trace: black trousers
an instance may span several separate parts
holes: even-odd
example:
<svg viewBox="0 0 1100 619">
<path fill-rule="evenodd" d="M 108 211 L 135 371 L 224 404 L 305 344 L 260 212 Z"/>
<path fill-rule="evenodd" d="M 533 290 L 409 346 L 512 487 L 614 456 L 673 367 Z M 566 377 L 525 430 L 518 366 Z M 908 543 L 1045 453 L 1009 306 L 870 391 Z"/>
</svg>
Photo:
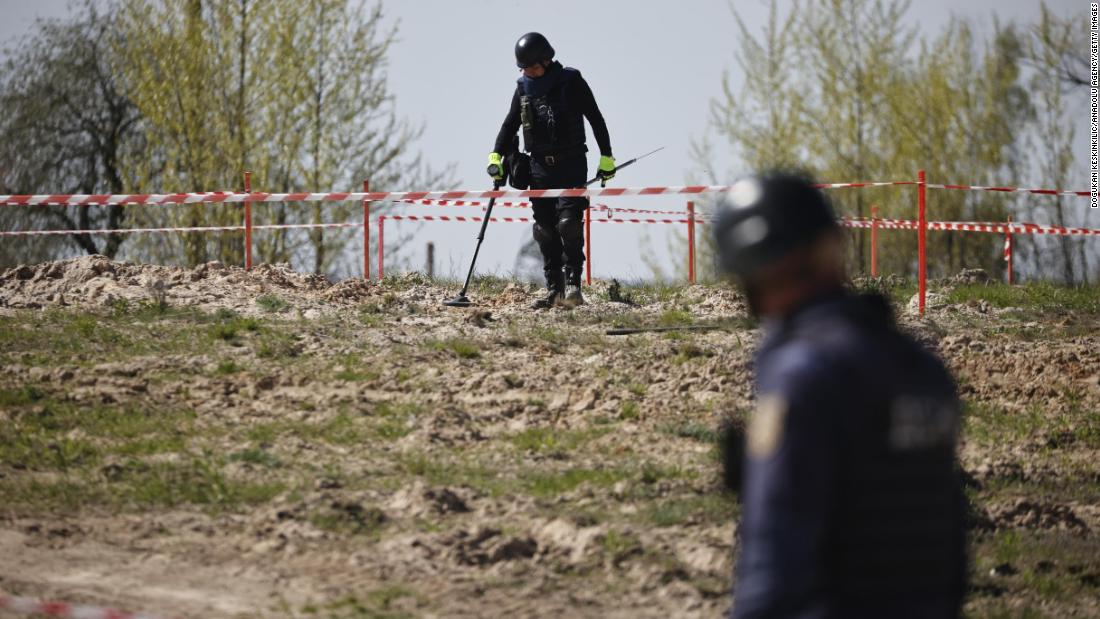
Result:
<svg viewBox="0 0 1100 619">
<path fill-rule="evenodd" d="M 534 224 L 533 236 L 540 249 L 543 259 L 545 275 L 548 287 L 554 288 L 560 285 L 563 273 L 566 284 L 579 286 L 584 260 L 584 235 L 583 230 L 584 212 L 590 205 L 587 197 L 562 197 L 558 198 L 532 198 Z M 583 187 L 587 179 L 587 161 L 583 153 L 550 165 L 543 157 L 531 156 L 532 189 L 563 189 Z"/>
</svg>

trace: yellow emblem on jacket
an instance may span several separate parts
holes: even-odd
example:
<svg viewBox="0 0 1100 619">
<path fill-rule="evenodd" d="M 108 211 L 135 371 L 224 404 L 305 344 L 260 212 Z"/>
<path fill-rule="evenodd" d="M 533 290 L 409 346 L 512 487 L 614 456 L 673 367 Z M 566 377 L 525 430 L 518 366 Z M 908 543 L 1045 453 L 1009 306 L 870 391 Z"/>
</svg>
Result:
<svg viewBox="0 0 1100 619">
<path fill-rule="evenodd" d="M 780 393 L 762 394 L 758 399 L 757 408 L 750 421 L 747 439 L 747 450 L 750 457 L 760 459 L 767 458 L 774 454 L 781 442 L 784 432 L 789 403 Z"/>
</svg>

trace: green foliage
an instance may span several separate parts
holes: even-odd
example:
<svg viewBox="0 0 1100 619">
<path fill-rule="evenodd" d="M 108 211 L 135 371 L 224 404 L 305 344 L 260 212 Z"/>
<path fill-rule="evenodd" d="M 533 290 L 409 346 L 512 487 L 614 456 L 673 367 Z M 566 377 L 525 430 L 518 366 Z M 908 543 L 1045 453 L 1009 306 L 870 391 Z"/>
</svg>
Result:
<svg viewBox="0 0 1100 619">
<path fill-rule="evenodd" d="M 134 455 L 172 452 L 183 448 L 182 434 L 193 424 L 194 414 L 190 412 L 170 411 L 159 412 L 136 407 L 90 406 L 49 398 L 33 387 L 24 387 L 18 390 L 0 392 L 6 405 L 12 408 L 11 419 L 0 426 L 0 463 L 21 469 L 70 471 L 96 466 L 108 455 Z"/>
<path fill-rule="evenodd" d="M 355 382 L 375 380 L 380 377 L 380 373 L 376 370 L 367 367 L 360 356 L 355 354 L 348 354 L 337 357 L 337 366 L 338 370 L 332 376 L 337 379 Z"/>
<path fill-rule="evenodd" d="M 567 430 L 550 427 L 537 427 L 527 429 L 513 435 L 509 439 L 516 448 L 522 451 L 540 452 L 545 453 L 573 451 L 587 443 L 610 432 L 609 428 L 597 428 L 577 430 Z"/>
<path fill-rule="evenodd" d="M 536 497 L 555 497 L 567 492 L 574 490 L 583 484 L 589 484 L 596 487 L 608 487 L 621 480 L 629 477 L 629 473 L 623 470 L 615 469 L 599 469 L 579 467 L 556 471 L 547 472 L 539 471 L 534 471 L 523 477 L 522 482 L 525 491 L 529 494 Z"/>
<path fill-rule="evenodd" d="M 257 319 L 234 316 L 228 317 L 212 325 L 208 329 L 208 333 L 209 337 L 216 340 L 231 341 L 235 341 L 242 333 L 249 332 L 255 332 L 260 329 L 261 324 Z"/>
<path fill-rule="evenodd" d="M 423 597 L 411 589 L 400 585 L 393 585 L 374 590 L 367 594 L 364 599 L 354 596 L 349 596 L 327 604 L 321 607 L 310 605 L 303 607 L 302 612 L 308 615 L 318 615 L 328 619 L 411 619 L 414 615 L 404 611 L 396 610 L 392 608 L 399 600 L 411 598 L 419 603 L 423 602 Z"/>
<path fill-rule="evenodd" d="M 44 394 L 34 385 L 26 384 L 18 388 L 12 389 L 0 389 L 0 406 L 8 407 L 13 406 L 18 406 L 33 403 L 43 398 Z"/>
<path fill-rule="evenodd" d="M 895 307 L 905 307 L 914 294 L 918 291 L 917 282 L 897 276 L 887 277 L 860 277 L 853 280 L 852 285 L 853 290 L 858 293 L 874 293 L 879 294 L 889 299 Z"/>
<path fill-rule="evenodd" d="M 675 349 L 676 354 L 672 359 L 673 363 L 682 364 L 694 359 L 702 357 L 708 357 L 714 355 L 709 351 L 704 349 L 691 342 L 687 342 L 682 344 L 677 345 Z"/>
<path fill-rule="evenodd" d="M 952 288 L 947 294 L 949 303 L 965 303 L 971 301 L 985 301 L 996 308 L 1014 307 L 1039 310 L 1072 312 L 1076 315 L 1100 315 L 1100 288 L 1093 286 L 1068 286 L 1047 282 L 1029 282 L 1022 285 L 1010 285 L 1000 283 L 959 285 Z"/>
<path fill-rule="evenodd" d="M 303 187 L 351 187 L 369 177 L 378 189 L 396 184 L 438 184 L 447 181 L 407 152 L 420 131 L 396 116 L 384 66 L 397 31 L 385 21 L 380 3 L 363 4 L 342 0 L 318 0 L 306 3 L 283 0 L 200 3 L 193 0 L 126 0 L 119 3 L 118 14 L 122 35 L 113 48 L 123 89 L 143 118 L 147 150 L 124 161 L 134 172 L 134 189 L 151 185 L 166 191 L 240 187 L 240 173 L 250 169 L 256 190 L 285 191 Z M 334 270 L 341 252 L 355 236 L 350 230 L 313 230 L 305 234 L 305 243 L 281 230 L 256 238 L 257 259 L 266 262 L 296 261 L 318 274 Z M 359 205 L 318 203 L 307 206 L 278 204 L 257 213 L 258 223 L 345 221 Z M 223 225 L 239 223 L 240 210 L 238 205 L 196 205 L 192 207 L 138 213 L 143 220 L 167 218 L 172 225 Z M 188 263 L 238 260 L 244 248 L 240 235 L 187 235 L 182 246 Z M 142 242 L 141 251 L 163 258 L 179 250 L 171 245 Z M 163 87 L 166 75 L 177 83 L 169 95 Z M 216 97 L 210 94 L 209 84 L 220 84 Z"/>
<path fill-rule="evenodd" d="M 633 555 L 640 554 L 643 550 L 643 545 L 636 535 L 630 533 L 612 529 L 601 539 L 601 547 L 606 554 L 610 555 L 613 560 L 617 562 Z"/>
<path fill-rule="evenodd" d="M 432 350 L 450 352 L 462 359 L 471 359 L 481 357 L 480 349 L 477 343 L 465 338 L 456 337 L 442 340 L 430 340 L 425 343 L 426 347 Z"/>
<path fill-rule="evenodd" d="M 278 468 L 282 466 L 282 462 L 278 457 L 262 448 L 257 447 L 236 452 L 230 456 L 230 461 L 243 462 L 253 464 L 269 468 Z"/>
<path fill-rule="evenodd" d="M 826 182 L 915 179 L 917 169 L 926 169 L 928 182 L 985 185 L 1012 185 L 1038 165 L 1048 187 L 1066 187 L 1072 160 L 1070 114 L 1064 93 L 1075 83 L 1065 75 L 1070 68 L 1082 68 L 1085 22 L 1058 19 L 1044 5 L 1040 22 L 1031 29 L 995 20 L 987 36 L 962 17 L 953 17 L 938 31 L 919 31 L 914 25 L 912 4 L 906 0 L 816 0 L 789 7 L 772 0 L 768 21 L 755 32 L 734 12 L 739 37 L 732 70 L 722 77 L 723 94 L 711 101 L 711 126 L 720 141 L 696 143 L 695 156 L 709 169 L 715 147 L 728 147 L 748 170 L 801 169 Z M 930 218 L 941 220 L 1002 221 L 1011 214 L 1045 219 L 1051 210 L 1060 226 L 1071 214 L 1061 200 L 1043 201 L 1043 215 L 1030 211 L 1017 195 L 985 192 L 929 191 Z M 949 233 L 928 235 L 929 271 L 936 276 L 979 265 L 995 276 L 1003 272 L 999 241 L 989 235 Z M 829 192 L 840 215 L 866 218 L 877 205 L 879 217 L 915 219 L 915 192 L 895 187 Z M 1083 239 L 1061 239 L 1059 253 L 1037 250 L 1044 240 L 1018 236 L 1018 248 L 1034 262 L 1057 273 L 1062 264 L 1065 280 L 1080 280 L 1084 258 Z M 915 267 L 916 235 L 882 231 L 879 235 L 879 270 L 909 276 Z M 864 272 L 869 264 L 869 235 L 866 230 L 851 231 L 853 271 Z"/>
<path fill-rule="evenodd" d="M 337 533 L 351 535 L 368 535 L 377 533 L 387 520 L 385 514 L 378 508 L 368 507 L 355 503 L 336 501 L 324 508 L 316 510 L 311 514 L 310 522 L 320 529 Z"/>
<path fill-rule="evenodd" d="M 234 360 L 224 360 L 219 362 L 215 369 L 215 373 L 219 375 L 228 375 L 237 373 L 242 369 Z"/>
<path fill-rule="evenodd" d="M 660 428 L 661 431 L 671 435 L 695 440 L 704 443 L 713 444 L 717 444 L 719 440 L 719 435 L 717 430 L 709 426 L 696 422 L 686 421 L 678 424 L 671 424 L 665 425 Z"/>
<path fill-rule="evenodd" d="M 640 417 L 640 408 L 636 401 L 630 400 L 624 400 L 620 409 L 620 417 L 622 420 L 629 421 L 637 419 Z"/>
<path fill-rule="evenodd" d="M 684 326 L 693 324 L 695 320 L 693 315 L 689 311 L 681 309 L 671 309 L 663 312 L 658 319 L 658 324 L 665 327 L 678 326 Z"/>
<path fill-rule="evenodd" d="M 265 311 L 271 313 L 276 313 L 281 312 L 289 307 L 286 301 L 275 295 L 261 295 L 255 299 L 255 304 Z"/>
<path fill-rule="evenodd" d="M 0 185 L 6 193 L 65 193 L 110 194 L 126 193 L 127 168 L 122 161 L 136 150 L 141 150 L 138 113 L 113 70 L 118 59 L 112 46 L 123 35 L 112 8 L 95 1 L 73 3 L 69 17 L 35 21 L 31 30 L 5 50 L 0 63 L 0 166 Z M 55 259 L 72 251 L 116 257 L 132 235 L 68 235 L 7 239 L 0 246 L 0 268 Z M 122 227 L 131 208 L 120 206 L 90 208 L 0 209 L 0 228 L 6 230 L 29 229 L 114 229 Z"/>
</svg>

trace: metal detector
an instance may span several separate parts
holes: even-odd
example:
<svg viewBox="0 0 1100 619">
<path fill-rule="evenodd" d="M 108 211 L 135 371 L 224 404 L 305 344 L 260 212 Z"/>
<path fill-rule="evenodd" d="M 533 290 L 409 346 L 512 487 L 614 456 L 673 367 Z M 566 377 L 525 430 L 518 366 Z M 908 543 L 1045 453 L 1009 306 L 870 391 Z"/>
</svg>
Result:
<svg viewBox="0 0 1100 619">
<path fill-rule="evenodd" d="M 486 229 L 490 219 L 492 210 L 495 203 L 496 197 L 494 196 L 489 201 L 477 239 L 477 243 L 465 282 L 458 295 L 451 299 L 446 300 L 442 302 L 443 305 L 451 307 L 468 307 L 473 304 L 466 295 L 468 287 L 471 281 L 480 248 L 484 239 Z M 494 191 L 499 189 L 503 181 L 494 181 Z"/>
</svg>

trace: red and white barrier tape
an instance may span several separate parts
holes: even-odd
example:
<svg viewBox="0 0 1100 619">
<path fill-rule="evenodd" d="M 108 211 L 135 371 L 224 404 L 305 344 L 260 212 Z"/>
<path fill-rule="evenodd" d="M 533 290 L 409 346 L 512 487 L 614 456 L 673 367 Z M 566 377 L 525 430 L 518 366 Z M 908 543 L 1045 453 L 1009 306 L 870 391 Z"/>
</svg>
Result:
<svg viewBox="0 0 1100 619">
<path fill-rule="evenodd" d="M 379 218 L 384 220 L 431 221 L 480 222 L 484 219 L 477 216 L 448 216 L 394 215 L 386 215 Z M 643 219 L 631 218 L 629 219 L 593 219 L 592 223 L 634 223 L 657 224 L 685 224 L 690 221 L 686 219 Z M 491 217 L 490 222 L 517 223 L 529 223 L 535 221 L 531 218 Z M 695 223 L 706 224 L 705 220 L 697 219 Z"/>
<path fill-rule="evenodd" d="M 928 229 L 936 231 L 969 231 L 976 232 L 1017 234 L 1038 234 L 1068 236 L 1100 236 L 1100 229 L 1075 228 L 1023 223 L 975 222 L 927 222 Z M 917 221 L 907 220 L 879 219 L 876 226 L 881 229 L 894 229 L 917 230 L 919 225 Z M 840 222 L 846 227 L 859 228 L 872 228 L 872 220 L 862 219 L 844 219 Z"/>
<path fill-rule="evenodd" d="M 667 186 L 663 187 L 505 190 L 481 191 L 466 190 L 419 192 L 358 192 L 236 193 L 218 192 L 162 194 L 76 194 L 0 195 L 0 205 L 15 206 L 40 205 L 64 205 L 68 206 L 125 204 L 138 205 L 192 204 L 199 203 L 355 201 L 412 201 L 429 200 L 462 201 L 468 198 L 531 198 L 621 196 L 719 193 L 729 190 L 730 186 Z M 1047 195 L 1091 196 L 1089 191 L 938 184 L 925 184 L 927 188 L 937 189 L 1027 193 Z M 829 189 L 918 185 L 918 181 L 890 181 L 886 182 L 820 183 L 814 187 Z"/>
<path fill-rule="evenodd" d="M 141 613 L 131 613 L 119 610 L 56 602 L 41 601 L 26 597 L 6 596 L 0 593 L 0 610 L 7 610 L 18 614 L 37 615 L 74 619 L 157 619 L 153 616 Z"/>
<path fill-rule="evenodd" d="M 661 186 L 657 187 L 623 188 L 610 187 L 600 188 L 505 190 L 476 191 L 472 190 L 409 192 L 374 192 L 226 193 L 222 192 L 161 194 L 94 194 L 0 195 L 0 205 L 15 206 L 42 205 L 64 205 L 71 206 L 127 204 L 161 205 L 172 204 L 264 202 L 381 201 L 426 200 L 452 200 L 502 198 L 531 198 L 668 195 L 719 193 L 729 190 L 730 186 Z M 824 189 L 891 186 L 896 185 L 914 185 L 914 181 L 891 181 L 893 182 L 828 183 L 815 185 Z"/>
<path fill-rule="evenodd" d="M 1065 235 L 1072 236 L 1100 236 L 1100 229 L 1072 228 L 1023 223 L 961 222 L 927 222 L 928 230 L 969 231 L 995 233 Z M 0 236 L 78 235 L 93 235 L 182 232 L 244 231 L 245 225 L 232 226 L 124 229 L 100 230 L 0 231 Z M 252 226 L 253 230 L 270 230 L 336 228 L 362 228 L 363 222 L 302 224 L 265 224 Z M 378 220 L 465 222 L 481 222 L 484 218 L 477 216 L 384 215 Z M 647 224 L 687 224 L 690 220 L 686 218 L 671 219 L 665 218 L 619 218 L 615 219 L 592 219 L 592 223 Z M 876 226 L 881 229 L 917 230 L 918 222 L 911 220 L 879 219 Z M 844 218 L 840 222 L 843 227 L 868 229 L 872 227 L 872 220 Z M 490 221 L 508 223 L 531 223 L 531 218 L 494 217 Z M 708 226 L 714 220 L 696 218 L 695 223 Z"/>
<path fill-rule="evenodd" d="M 64 235 L 95 235 L 143 233 L 192 232 L 227 231 L 243 231 L 247 228 L 241 224 L 234 226 L 188 227 L 145 228 L 131 229 L 97 230 L 58 230 L 36 231 L 10 231 L 0 232 L 0 236 Z M 298 224 L 268 224 L 252 226 L 252 230 L 306 229 L 327 228 L 359 228 L 363 227 L 363 222 L 350 222 L 346 223 Z"/>
<path fill-rule="evenodd" d="M 617 212 L 637 214 L 677 215 L 686 217 L 687 211 L 667 210 L 653 210 L 626 208 L 618 207 L 614 208 L 603 204 L 592 204 L 589 209 L 598 212 L 606 212 L 610 218 Z M 443 206 L 461 206 L 482 207 L 482 211 L 488 204 L 482 201 L 444 200 L 401 200 L 402 203 L 418 205 Z M 516 208 L 531 208 L 531 202 L 496 202 L 495 207 Z"/>
<path fill-rule="evenodd" d="M 958 185 L 938 184 L 926 184 L 926 188 L 937 189 L 982 191 L 1014 193 L 1027 193 L 1044 195 L 1092 196 L 1089 191 L 1077 191 L 1073 190 L 1002 187 Z"/>
</svg>

